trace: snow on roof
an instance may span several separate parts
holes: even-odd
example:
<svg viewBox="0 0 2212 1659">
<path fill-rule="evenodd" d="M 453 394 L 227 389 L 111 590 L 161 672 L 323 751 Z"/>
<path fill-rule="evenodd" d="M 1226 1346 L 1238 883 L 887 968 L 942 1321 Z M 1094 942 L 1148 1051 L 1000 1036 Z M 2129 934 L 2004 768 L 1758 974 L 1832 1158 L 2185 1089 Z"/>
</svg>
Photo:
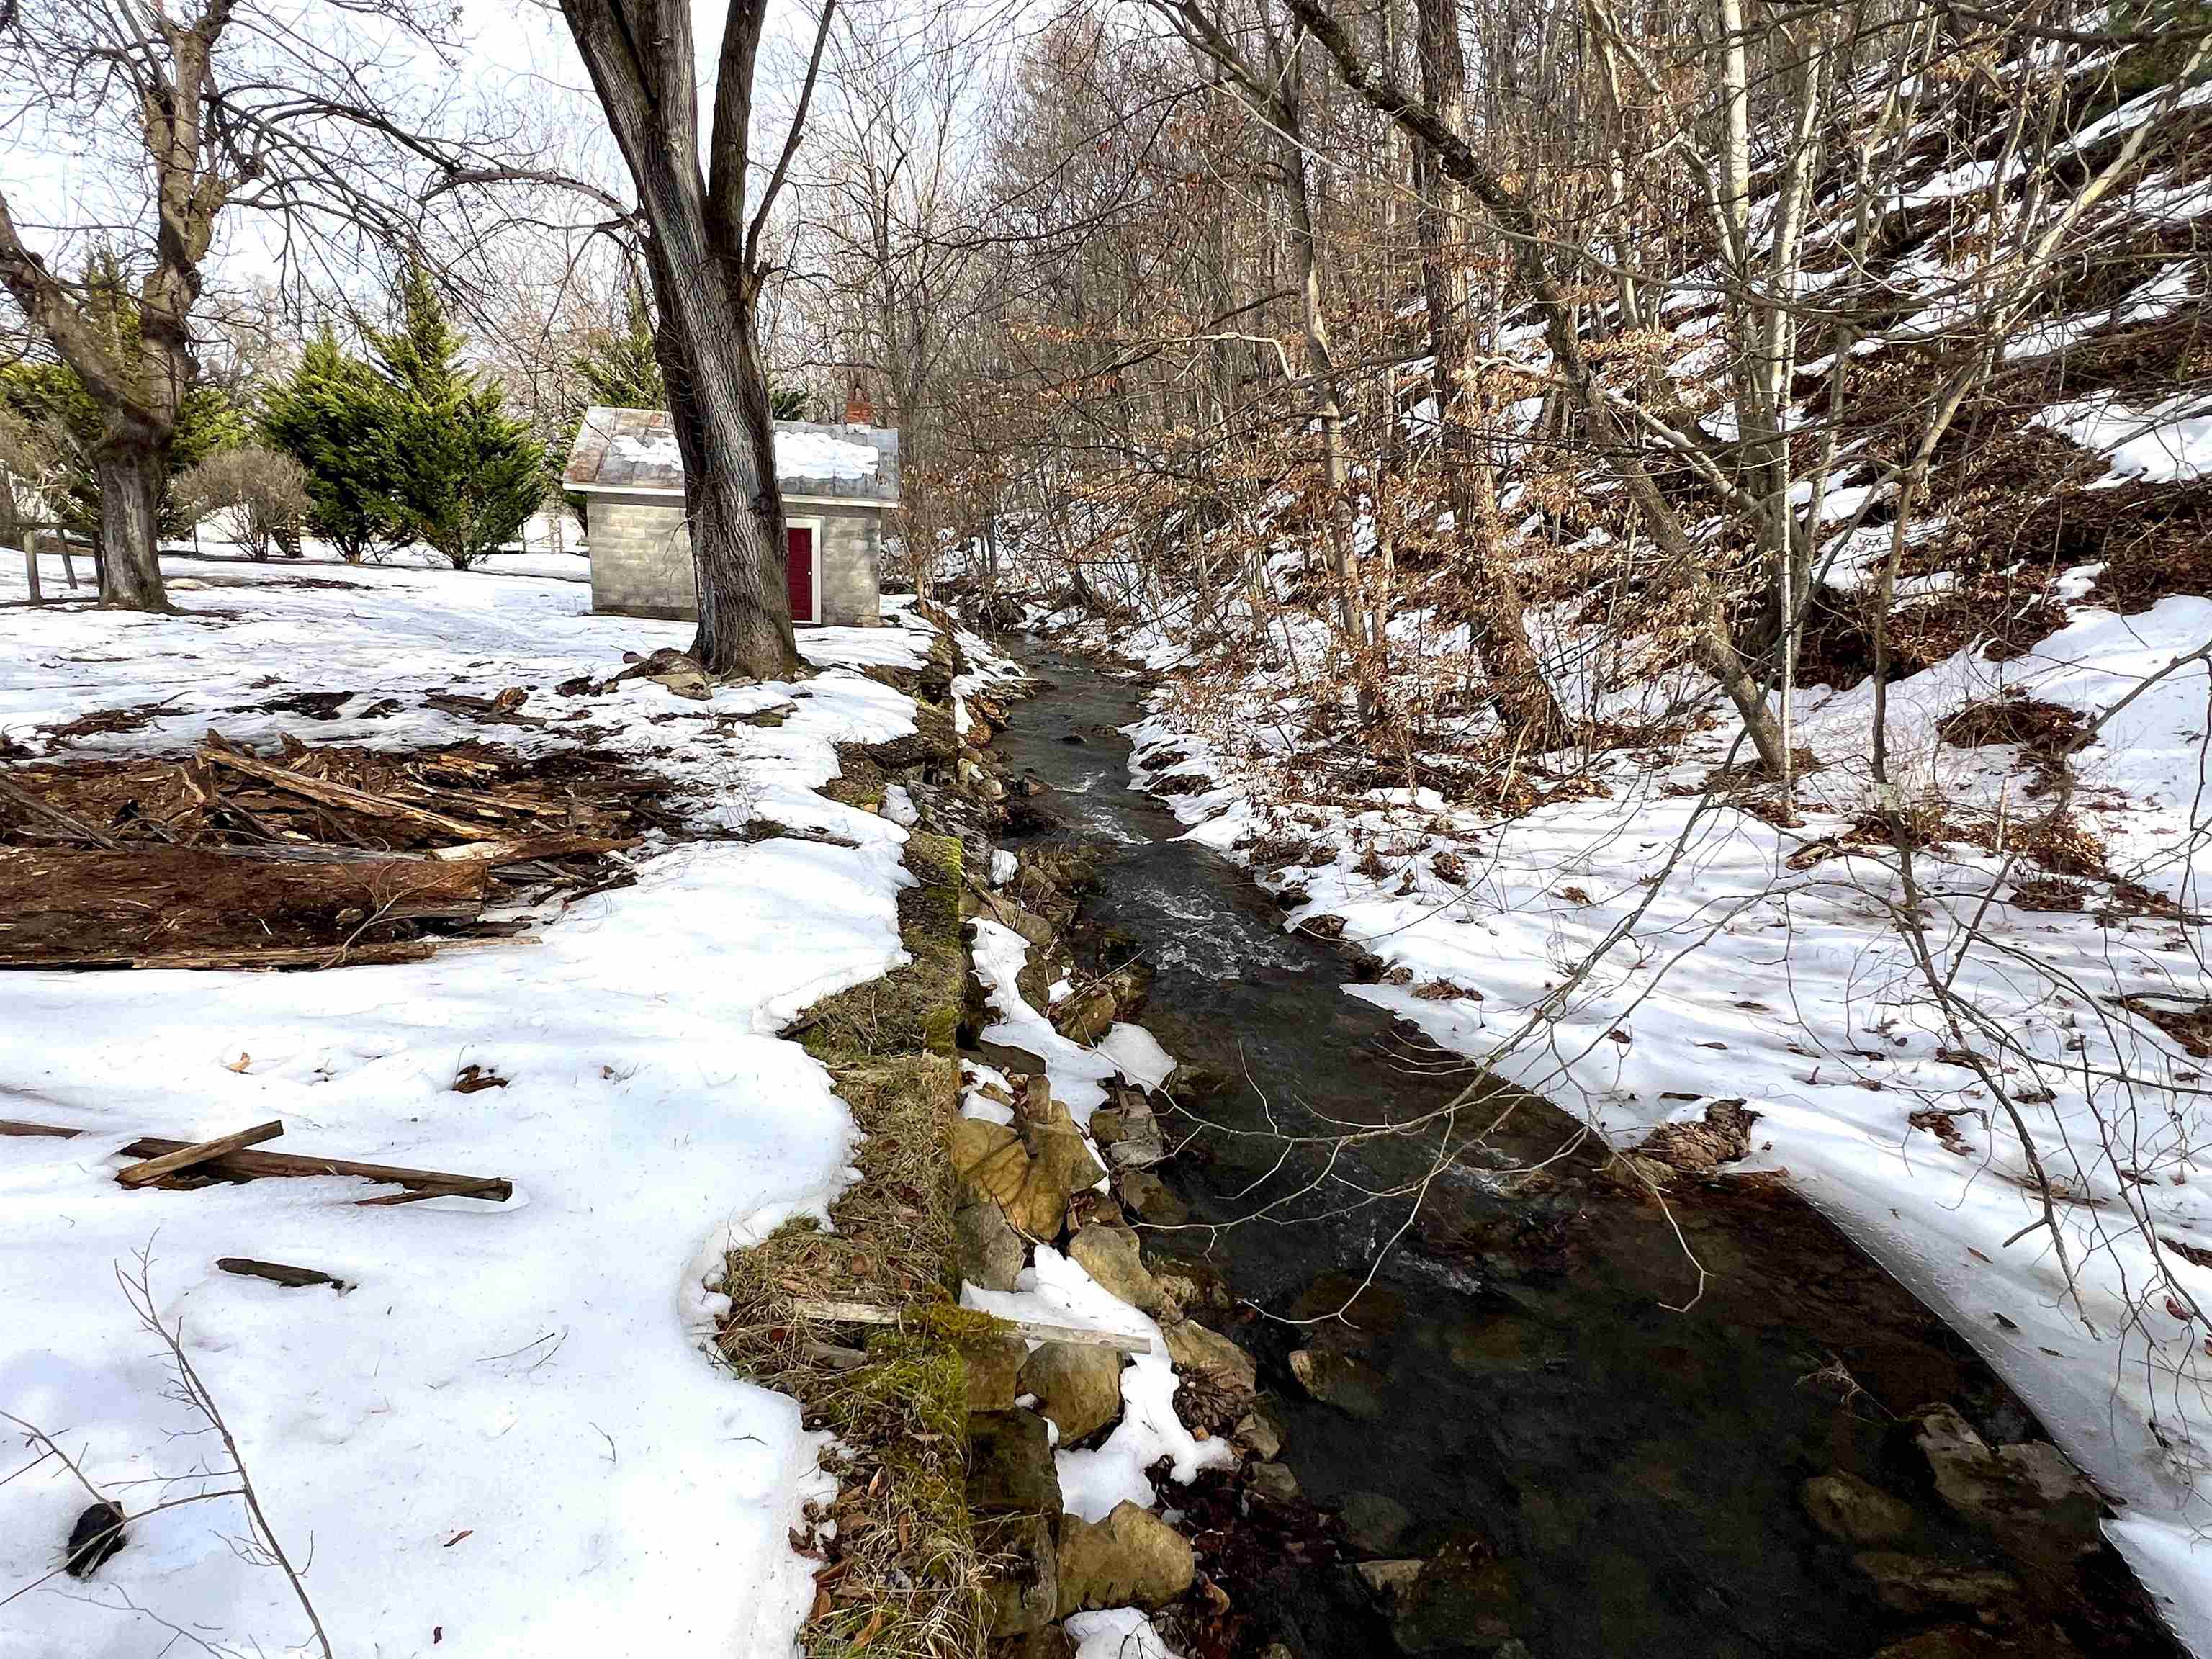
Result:
<svg viewBox="0 0 2212 1659">
<path fill-rule="evenodd" d="M 777 421 L 774 424 L 779 484 L 787 495 L 852 498 L 857 503 L 896 506 L 899 497 L 898 432 L 896 428 Z M 668 411 L 595 406 L 586 412 L 563 472 L 567 489 L 581 492 L 680 492 L 684 486 L 682 457 Z"/>
</svg>

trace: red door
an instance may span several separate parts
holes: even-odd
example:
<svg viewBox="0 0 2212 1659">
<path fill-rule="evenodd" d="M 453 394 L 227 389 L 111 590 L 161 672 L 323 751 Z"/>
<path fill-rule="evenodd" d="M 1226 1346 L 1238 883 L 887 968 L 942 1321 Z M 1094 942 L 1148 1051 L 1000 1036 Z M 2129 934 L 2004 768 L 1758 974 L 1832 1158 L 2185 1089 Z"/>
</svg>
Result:
<svg viewBox="0 0 2212 1659">
<path fill-rule="evenodd" d="M 787 580 L 790 611 L 794 622 L 816 622 L 814 532 L 811 526 L 788 526 L 787 531 Z"/>
</svg>

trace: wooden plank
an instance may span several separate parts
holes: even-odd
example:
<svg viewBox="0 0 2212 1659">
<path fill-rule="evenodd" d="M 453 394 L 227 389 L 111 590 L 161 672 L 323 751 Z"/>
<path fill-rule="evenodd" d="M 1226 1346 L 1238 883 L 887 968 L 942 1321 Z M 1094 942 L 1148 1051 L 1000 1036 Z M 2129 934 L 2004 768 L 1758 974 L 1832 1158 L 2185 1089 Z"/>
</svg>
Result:
<svg viewBox="0 0 2212 1659">
<path fill-rule="evenodd" d="M 444 1195 L 476 1196 L 502 1202 L 513 1195 L 509 1180 L 330 1158 L 240 1150 L 201 1166 L 198 1173 L 220 1173 L 242 1179 L 345 1176 Z M 126 1156 L 141 1157 L 179 1146 L 183 1144 L 146 1136 L 123 1150 Z"/>
<path fill-rule="evenodd" d="M 1141 1336 L 993 1316 L 995 1323 L 1029 1339 L 1112 1348 L 1132 1355 L 1152 1352 L 1150 1339 Z M 902 1310 L 856 1302 L 800 1298 L 793 1309 L 799 1317 L 822 1320 L 827 1322 L 896 1326 L 906 1316 Z"/>
<path fill-rule="evenodd" d="M 37 536 L 26 537 L 27 544 L 25 553 L 27 581 L 30 605 L 35 607 L 43 604 Z"/>
<path fill-rule="evenodd" d="M 353 1287 L 347 1282 L 322 1271 L 246 1258 L 222 1257 L 215 1264 L 220 1270 L 232 1274 L 264 1279 L 291 1289 L 327 1285 L 341 1292 Z"/>
<path fill-rule="evenodd" d="M 410 1188 L 431 1195 L 467 1195 L 502 1202 L 513 1195 L 509 1180 L 300 1154 L 274 1153 L 241 1148 L 193 1166 L 195 1174 L 222 1173 L 234 1178 L 345 1176 Z M 135 1159 L 150 1159 L 188 1149 L 192 1144 L 161 1137 L 144 1136 L 122 1148 L 120 1155 Z M 0 1119 L 0 1135 L 75 1138 L 93 1130 Z"/>
<path fill-rule="evenodd" d="M 118 1171 L 116 1179 L 127 1188 L 142 1186 L 212 1159 L 281 1136 L 284 1131 L 281 1121 L 272 1121 L 224 1136 L 189 1145 L 132 1164 Z"/>
<path fill-rule="evenodd" d="M 458 1179 L 449 1186 L 427 1185 L 404 1192 L 355 1200 L 357 1207 L 394 1207 L 437 1197 L 480 1197 L 503 1202 L 511 1194 L 511 1184 L 502 1179 L 501 1178 Z"/>
</svg>

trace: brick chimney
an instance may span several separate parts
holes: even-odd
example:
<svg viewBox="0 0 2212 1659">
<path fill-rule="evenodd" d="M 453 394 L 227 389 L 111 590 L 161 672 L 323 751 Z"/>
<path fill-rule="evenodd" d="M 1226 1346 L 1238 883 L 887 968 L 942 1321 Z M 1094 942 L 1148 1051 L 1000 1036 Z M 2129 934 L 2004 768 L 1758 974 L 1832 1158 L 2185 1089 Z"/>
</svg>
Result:
<svg viewBox="0 0 2212 1659">
<path fill-rule="evenodd" d="M 862 381 L 856 376 L 853 381 L 847 404 L 846 423 L 854 426 L 867 426 L 872 424 L 873 409 L 866 393 Z"/>
</svg>

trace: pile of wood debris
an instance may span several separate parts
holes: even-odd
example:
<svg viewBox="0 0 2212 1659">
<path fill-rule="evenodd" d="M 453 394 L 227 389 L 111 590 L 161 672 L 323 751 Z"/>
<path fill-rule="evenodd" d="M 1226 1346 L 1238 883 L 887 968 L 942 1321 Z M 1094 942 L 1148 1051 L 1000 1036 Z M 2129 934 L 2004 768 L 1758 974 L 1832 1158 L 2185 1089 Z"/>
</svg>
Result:
<svg viewBox="0 0 2212 1659">
<path fill-rule="evenodd" d="M 423 959 L 442 941 L 520 933 L 553 907 L 634 879 L 622 854 L 651 830 L 681 830 L 662 802 L 673 786 L 605 752 L 579 748 L 533 757 L 477 742 L 400 753 L 302 744 L 287 735 L 275 755 L 256 753 L 210 731 L 188 758 L 47 761 L 0 770 L 0 967 L 305 968 Z"/>
</svg>

